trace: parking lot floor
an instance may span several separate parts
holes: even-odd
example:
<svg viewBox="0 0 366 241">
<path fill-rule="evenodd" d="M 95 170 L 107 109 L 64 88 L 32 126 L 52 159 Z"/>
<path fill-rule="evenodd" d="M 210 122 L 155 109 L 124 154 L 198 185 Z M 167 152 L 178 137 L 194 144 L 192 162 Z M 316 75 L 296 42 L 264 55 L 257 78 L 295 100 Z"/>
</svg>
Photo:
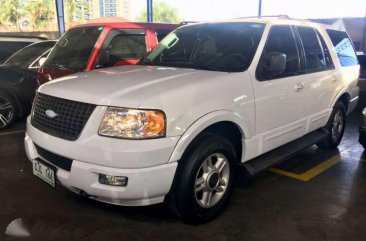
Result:
<svg viewBox="0 0 366 241">
<path fill-rule="evenodd" d="M 196 225 L 186 224 L 171 214 L 164 204 L 142 207 L 122 207 L 99 203 L 74 194 L 60 186 L 54 189 L 32 174 L 32 167 L 25 154 L 23 142 L 25 125 L 23 120 L 9 129 L 0 133 L 0 240 L 16 240 L 5 234 L 10 222 L 20 218 L 25 228 L 29 231 L 30 237 L 22 240 L 144 240 L 208 240 L 303 241 L 339 240 L 356 241 L 365 240 L 366 215 L 366 159 L 362 146 L 358 144 L 358 126 L 360 119 L 360 107 L 348 117 L 346 131 L 338 150 L 330 151 L 321 150 L 314 146 L 304 150 L 285 162 L 252 178 L 244 177 L 244 172 L 240 169 L 231 200 L 225 212 L 216 219 L 206 224 Z M 307 174 L 307 178 L 302 180 L 295 177 Z"/>
</svg>

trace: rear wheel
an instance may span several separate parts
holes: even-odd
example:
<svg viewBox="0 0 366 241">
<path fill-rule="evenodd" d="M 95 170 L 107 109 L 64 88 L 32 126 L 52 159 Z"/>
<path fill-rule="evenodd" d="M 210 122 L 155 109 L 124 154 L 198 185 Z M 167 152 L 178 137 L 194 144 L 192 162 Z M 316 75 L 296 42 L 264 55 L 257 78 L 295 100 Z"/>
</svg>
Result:
<svg viewBox="0 0 366 241">
<path fill-rule="evenodd" d="M 186 221 L 195 223 L 207 221 L 214 218 L 222 212 L 229 198 L 232 188 L 234 175 L 234 171 L 233 167 L 236 160 L 235 150 L 232 144 L 224 137 L 212 134 L 203 134 L 190 150 L 188 154 L 183 157 L 179 162 L 178 168 L 172 189 L 168 196 L 168 203 L 172 210 L 179 216 Z"/>
<path fill-rule="evenodd" d="M 337 147 L 341 141 L 345 129 L 346 121 L 346 109 L 343 103 L 339 101 L 335 104 L 329 120 L 325 128 L 328 132 L 329 133 L 327 137 L 322 141 L 318 143 L 317 144 L 318 147 L 322 149 L 333 149 Z"/>
<path fill-rule="evenodd" d="M 4 129 L 8 127 L 15 121 L 16 117 L 16 107 L 15 103 L 9 94 L 6 93 L 2 91 L 0 91 L 0 130 Z"/>
</svg>

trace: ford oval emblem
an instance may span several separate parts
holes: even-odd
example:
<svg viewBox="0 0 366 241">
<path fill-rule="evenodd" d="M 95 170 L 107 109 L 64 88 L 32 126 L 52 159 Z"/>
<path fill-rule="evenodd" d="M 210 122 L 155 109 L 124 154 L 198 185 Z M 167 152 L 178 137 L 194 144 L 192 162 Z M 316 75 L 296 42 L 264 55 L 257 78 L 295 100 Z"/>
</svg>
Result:
<svg viewBox="0 0 366 241">
<path fill-rule="evenodd" d="M 47 117 L 52 118 L 54 118 L 59 115 L 52 110 L 46 110 L 45 113 L 47 116 Z"/>
</svg>

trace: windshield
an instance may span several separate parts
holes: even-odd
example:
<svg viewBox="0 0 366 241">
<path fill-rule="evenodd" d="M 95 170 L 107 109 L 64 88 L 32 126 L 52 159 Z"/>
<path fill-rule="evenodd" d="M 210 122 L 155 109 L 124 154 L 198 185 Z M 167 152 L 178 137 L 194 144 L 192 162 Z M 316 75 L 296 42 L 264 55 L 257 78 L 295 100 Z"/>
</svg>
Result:
<svg viewBox="0 0 366 241">
<path fill-rule="evenodd" d="M 192 25 L 180 28 L 170 34 L 159 43 L 158 47 L 145 58 L 142 64 L 147 65 L 152 65 L 189 68 L 229 72 L 237 72 L 246 70 L 249 66 L 253 58 L 262 35 L 265 24 L 251 23 L 236 23 L 226 22 L 224 23 L 209 23 Z"/>
<path fill-rule="evenodd" d="M 97 27 L 93 26 L 91 27 L 84 27 L 74 28 L 69 30 L 65 34 L 58 42 L 54 48 L 51 52 L 43 66 L 48 67 L 60 69 L 65 69 L 77 71 L 81 71 L 85 69 L 87 65 L 88 61 L 96 43 L 104 27 Z"/>
<path fill-rule="evenodd" d="M 29 65 L 32 63 L 46 51 L 54 46 L 56 42 L 54 41 L 47 41 L 43 42 L 40 42 L 32 44 L 22 49 L 9 58 L 8 60 L 3 63 L 6 65 Z"/>
</svg>

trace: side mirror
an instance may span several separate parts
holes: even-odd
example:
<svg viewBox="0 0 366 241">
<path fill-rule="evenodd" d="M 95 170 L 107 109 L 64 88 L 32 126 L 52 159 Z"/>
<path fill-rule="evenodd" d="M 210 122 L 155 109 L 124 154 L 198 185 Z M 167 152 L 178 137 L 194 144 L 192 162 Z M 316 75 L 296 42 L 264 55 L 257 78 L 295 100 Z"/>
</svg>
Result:
<svg viewBox="0 0 366 241">
<path fill-rule="evenodd" d="M 278 52 L 272 52 L 268 54 L 266 58 L 266 70 L 267 74 L 271 75 L 275 75 L 280 74 L 286 69 L 286 63 L 287 57 L 286 59 L 286 54 Z"/>
<path fill-rule="evenodd" d="M 43 58 L 40 58 L 38 62 L 39 66 L 42 66 L 45 62 L 47 58 L 45 57 L 41 57 Z"/>
</svg>

